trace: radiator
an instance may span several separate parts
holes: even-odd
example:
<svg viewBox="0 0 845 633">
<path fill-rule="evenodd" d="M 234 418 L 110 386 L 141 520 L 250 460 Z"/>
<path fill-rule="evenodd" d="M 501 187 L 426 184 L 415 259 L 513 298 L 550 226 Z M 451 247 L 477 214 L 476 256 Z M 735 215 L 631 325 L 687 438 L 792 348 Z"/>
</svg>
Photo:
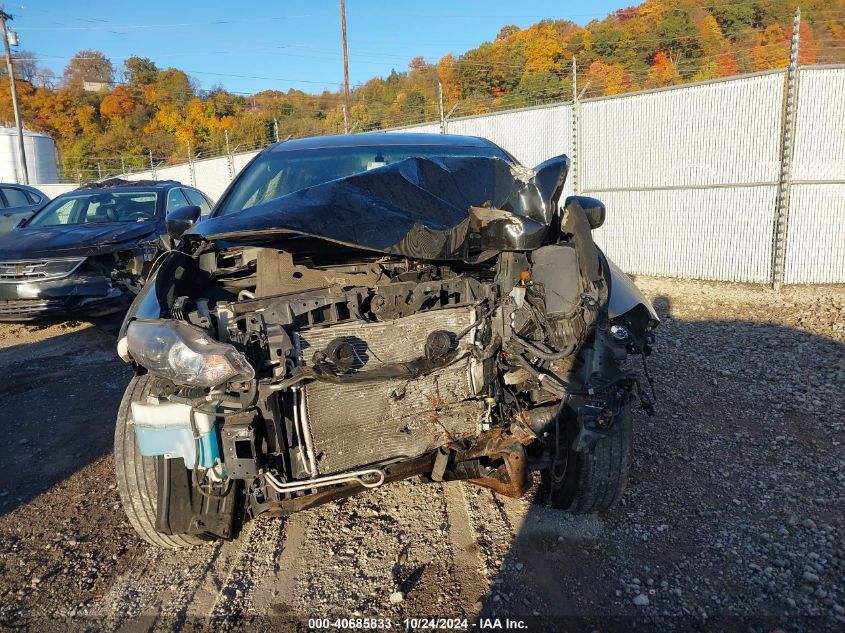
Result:
<svg viewBox="0 0 845 633">
<path fill-rule="evenodd" d="M 437 448 L 450 440 L 476 435 L 484 410 L 483 401 L 474 398 L 470 392 L 467 357 L 449 366 L 415 379 L 390 380 L 348 385 L 313 382 L 304 387 L 306 409 L 320 474 L 329 474 L 398 457 L 415 457 Z M 474 309 L 464 307 L 425 312 L 392 321 L 375 323 L 357 322 L 299 331 L 304 359 L 310 360 L 314 351 L 324 349 L 334 338 L 343 337 L 356 349 L 357 359 L 352 370 L 368 370 L 390 363 L 410 360 L 422 356 L 427 334 L 437 329 L 456 334 L 474 321 Z M 456 344 L 460 355 L 469 345 L 467 336 Z"/>
</svg>

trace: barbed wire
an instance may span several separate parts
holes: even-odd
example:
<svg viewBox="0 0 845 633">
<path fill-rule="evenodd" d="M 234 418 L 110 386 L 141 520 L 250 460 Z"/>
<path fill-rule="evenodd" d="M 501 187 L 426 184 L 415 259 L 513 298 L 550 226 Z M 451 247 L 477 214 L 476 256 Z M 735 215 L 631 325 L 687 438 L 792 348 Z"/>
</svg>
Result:
<svg viewBox="0 0 845 633">
<path fill-rule="evenodd" d="M 126 176 L 139 173 L 151 175 L 150 163 L 151 157 L 157 174 L 162 178 L 161 172 L 170 169 L 191 169 L 191 164 L 228 155 L 234 160 L 245 155 L 287 138 L 297 138 L 315 133 L 340 132 L 340 122 L 336 123 L 339 129 L 329 130 L 315 123 L 313 127 L 286 134 L 281 128 L 278 137 L 271 132 L 230 144 L 228 154 L 224 145 L 205 146 L 199 153 L 192 153 L 189 162 L 170 164 L 174 156 L 161 156 L 154 154 L 111 156 L 91 155 L 83 158 L 87 165 L 67 170 L 64 175 L 66 180 L 80 182 L 122 175 Z M 553 87 L 541 90 L 511 92 L 497 104 L 496 98 L 489 95 L 475 95 L 461 102 L 461 108 L 455 108 L 451 114 L 452 118 L 464 109 L 484 109 L 481 113 L 506 111 L 515 107 L 513 102 L 518 102 L 519 106 L 549 104 L 565 104 L 570 102 L 562 99 L 562 90 Z M 367 132 L 419 125 L 437 126 L 440 122 L 437 113 L 423 111 L 367 123 L 357 123 L 354 132 Z M 188 159 L 186 144 L 185 152 Z"/>
<path fill-rule="evenodd" d="M 269 90 L 252 95 L 245 93 L 202 91 L 185 90 L 167 94 L 172 97 L 213 99 L 218 105 L 249 110 L 254 106 L 264 120 L 264 134 L 234 134 L 228 145 L 223 141 L 223 128 L 210 130 L 192 147 L 188 146 L 167 156 L 125 154 L 121 156 L 82 156 L 79 169 L 68 170 L 80 180 L 135 173 L 149 173 L 151 159 L 156 171 L 176 167 L 184 168 L 197 161 L 244 154 L 258 150 L 284 138 L 341 132 L 342 94 L 330 92 L 316 95 Z M 665 69 L 622 67 L 622 79 L 614 77 L 613 90 L 633 94 L 633 90 L 677 83 L 670 73 L 677 72 L 682 85 L 689 85 L 690 78 L 729 79 L 714 73 L 714 64 L 731 59 L 742 72 L 757 67 L 760 61 L 755 55 L 766 55 L 767 63 L 777 69 L 787 66 L 790 40 L 782 39 L 771 43 L 727 48 L 722 52 L 685 58 L 676 54 L 669 55 L 669 63 Z M 559 85 L 536 89 L 506 88 L 505 94 L 493 95 L 488 93 L 468 94 L 456 103 L 446 103 L 452 117 L 502 111 L 532 105 L 565 103 L 564 93 L 571 88 L 571 60 L 563 60 L 548 69 L 557 77 Z M 426 100 L 420 109 L 410 112 L 382 112 L 372 121 L 352 116 L 353 133 L 366 132 L 419 125 L 439 125 L 440 117 L 436 103 L 432 103 L 431 85 L 414 86 L 425 94 Z M 813 59 L 819 64 L 845 60 L 845 42 L 836 37 L 811 38 Z M 305 122 L 300 118 L 290 127 L 285 119 L 268 119 L 266 110 L 286 105 L 301 106 L 326 112 L 321 118 Z M 578 71 L 584 97 L 608 93 L 607 77 L 591 76 L 590 65 L 584 64 Z M 376 105 L 383 109 L 385 104 L 377 100 L 370 103 L 361 88 L 363 84 L 353 86 L 352 107 Z M 127 86 L 131 95 L 144 98 L 150 86 Z M 501 70 L 496 59 L 476 67 Z M 508 63 L 502 67 L 525 70 L 525 63 Z M 205 73 L 212 75 L 247 77 L 261 79 L 269 78 L 221 73 Z M 454 64 L 468 63 L 472 66 L 474 60 L 455 59 Z M 615 73 L 621 65 L 607 62 Z M 278 135 L 272 131 L 272 123 L 278 124 Z M 683 39 L 697 39 L 706 37 L 701 35 Z M 785 53 L 782 59 L 777 55 L 778 51 Z M 187 69 L 187 73 L 201 73 Z"/>
</svg>

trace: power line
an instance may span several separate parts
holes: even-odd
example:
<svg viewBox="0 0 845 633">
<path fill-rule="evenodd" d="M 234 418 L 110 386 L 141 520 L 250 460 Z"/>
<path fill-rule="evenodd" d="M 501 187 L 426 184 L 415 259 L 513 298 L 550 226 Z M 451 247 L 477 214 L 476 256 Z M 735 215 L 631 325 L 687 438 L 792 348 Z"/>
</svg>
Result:
<svg viewBox="0 0 845 633">
<path fill-rule="evenodd" d="M 234 24 L 275 22 L 310 17 L 325 17 L 326 12 L 312 13 L 285 16 L 269 16 L 258 18 L 226 19 L 196 22 L 188 22 L 153 24 L 116 24 L 106 20 L 99 20 L 106 23 L 102 26 L 80 25 L 63 25 L 44 27 L 25 27 L 18 30 L 31 32 L 38 31 L 95 31 L 99 30 L 114 31 L 114 29 L 133 30 L 147 30 L 200 27 L 207 26 L 226 26 Z"/>
</svg>

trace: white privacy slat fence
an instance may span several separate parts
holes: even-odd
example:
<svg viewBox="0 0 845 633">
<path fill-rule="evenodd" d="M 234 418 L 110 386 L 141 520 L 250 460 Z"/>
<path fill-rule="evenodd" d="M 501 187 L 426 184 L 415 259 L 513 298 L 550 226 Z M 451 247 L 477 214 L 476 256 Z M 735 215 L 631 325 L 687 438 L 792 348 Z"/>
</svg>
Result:
<svg viewBox="0 0 845 633">
<path fill-rule="evenodd" d="M 776 183 L 778 175 L 779 136 L 783 87 L 783 73 L 777 73 L 617 97 L 584 101 L 581 106 L 582 180 L 584 192 L 624 188 L 674 187 L 755 183 Z"/>
<path fill-rule="evenodd" d="M 600 198 L 608 205 L 608 220 L 595 237 L 616 264 L 631 273 L 743 282 L 771 282 L 773 278 L 773 245 L 780 176 L 785 77 L 781 70 L 728 79 L 580 102 L 578 162 L 580 193 Z M 784 283 L 845 283 L 845 68 L 807 67 L 800 69 L 794 155 L 787 184 L 790 190 Z M 448 122 L 448 133 L 468 133 L 492 139 L 529 166 L 558 153 L 572 153 L 572 104 L 563 105 L 465 118 Z"/>
<path fill-rule="evenodd" d="M 785 251 L 784 283 L 845 283 L 845 67 L 806 67 L 800 69 L 792 162 L 783 162 L 785 72 L 775 71 L 632 94 L 584 100 L 577 104 L 577 131 L 573 126 L 573 104 L 565 103 L 447 120 L 447 133 L 479 136 L 493 140 L 529 167 L 560 154 L 569 154 L 579 172 L 578 193 L 601 198 L 608 206 L 607 223 L 596 232 L 596 239 L 614 261 L 628 273 L 760 283 L 773 282 L 773 243 L 777 238 Z M 258 152 L 248 152 L 132 174 L 129 179 L 166 178 L 197 186 L 213 198 L 219 197 L 231 180 Z M 778 201 L 784 190 L 790 194 L 786 230 L 781 237 L 775 235 Z M 395 131 L 439 133 L 440 122 L 401 128 Z M 574 193 L 570 178 L 564 194 Z M 577 134 L 577 151 L 573 153 L 573 137 Z"/>
<path fill-rule="evenodd" d="M 598 196 L 608 207 L 606 224 L 595 232 L 596 241 L 613 261 L 628 273 L 662 276 L 747 282 L 769 282 L 771 277 L 772 217 L 776 202 L 776 186 L 758 187 L 705 188 L 680 190 L 623 191 L 607 192 Z"/>
<path fill-rule="evenodd" d="M 581 103 L 582 173 L 583 192 L 603 200 L 608 206 L 608 225 L 596 233 L 597 239 L 608 255 L 631 273 L 764 283 L 772 277 L 773 216 L 778 186 L 783 74 L 779 72 L 713 83 L 701 84 L 617 98 L 598 99 Z"/>
<path fill-rule="evenodd" d="M 845 68 L 805 68 L 800 71 L 798 83 L 798 104 L 796 122 L 795 150 L 791 172 L 792 179 L 784 277 L 786 283 L 828 283 L 845 281 Z"/>
</svg>

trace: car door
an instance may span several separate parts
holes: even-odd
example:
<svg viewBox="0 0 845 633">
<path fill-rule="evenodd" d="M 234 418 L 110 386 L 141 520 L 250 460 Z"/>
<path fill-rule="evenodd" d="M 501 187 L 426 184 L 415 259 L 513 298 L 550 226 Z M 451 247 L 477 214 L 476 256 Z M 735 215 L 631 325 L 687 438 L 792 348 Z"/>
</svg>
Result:
<svg viewBox="0 0 845 633">
<path fill-rule="evenodd" d="M 30 194 L 24 190 L 13 186 L 4 185 L 0 187 L 0 202 L 3 208 L 0 211 L 0 233 L 4 233 L 12 229 L 19 223 L 21 219 L 29 218 L 40 206 L 40 198 L 35 200 L 37 194 Z"/>
</svg>

